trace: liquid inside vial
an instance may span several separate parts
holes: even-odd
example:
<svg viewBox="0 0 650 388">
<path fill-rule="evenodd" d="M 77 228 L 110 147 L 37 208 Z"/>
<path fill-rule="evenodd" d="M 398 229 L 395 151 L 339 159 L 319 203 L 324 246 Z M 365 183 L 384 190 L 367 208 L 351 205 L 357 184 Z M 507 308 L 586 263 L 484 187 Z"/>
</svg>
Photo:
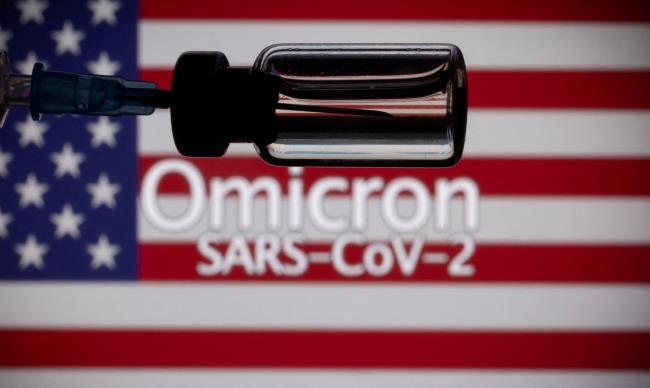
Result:
<svg viewBox="0 0 650 388">
<path fill-rule="evenodd" d="M 261 156 L 274 164 L 292 164 L 299 160 L 304 164 L 348 164 L 352 161 L 359 165 L 401 161 L 411 165 L 420 161 L 424 166 L 454 159 L 455 154 L 452 113 L 455 107 L 453 92 L 465 89 L 464 64 L 459 67 L 454 45 L 322 45 L 278 45 L 269 47 L 259 55 L 254 69 L 274 76 L 279 82 L 279 97 L 273 125 L 274 141 L 257 147 Z M 460 107 L 466 109 L 466 103 Z"/>
</svg>

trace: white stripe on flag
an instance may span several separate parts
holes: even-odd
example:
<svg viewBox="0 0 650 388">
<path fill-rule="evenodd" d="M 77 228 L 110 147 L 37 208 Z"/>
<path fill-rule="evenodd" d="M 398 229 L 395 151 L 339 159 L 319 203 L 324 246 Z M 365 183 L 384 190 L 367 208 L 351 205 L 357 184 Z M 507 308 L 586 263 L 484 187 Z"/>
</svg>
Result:
<svg viewBox="0 0 650 388">
<path fill-rule="evenodd" d="M 465 153 L 464 157 L 507 157 L 511 156 L 530 157 L 650 157 L 650 111 L 640 110 L 601 110 L 564 110 L 560 111 L 538 110 L 486 110 L 482 109 L 469 111 Z M 138 149 L 142 155 L 178 155 L 172 137 L 170 120 L 168 111 L 159 111 L 151 116 L 138 117 Z M 228 150 L 228 155 L 257 155 L 251 144 L 232 144 Z M 205 131 L 210 131 L 211 127 L 207 123 Z"/>
<path fill-rule="evenodd" d="M 480 200 L 480 225 L 478 231 L 471 234 L 480 242 L 505 243 L 521 242 L 526 243 L 616 244 L 650 244 L 650 197 L 587 197 L 573 196 L 569 197 L 495 196 L 482 196 Z M 140 208 L 138 218 L 138 234 L 140 242 L 194 242 L 202 233 L 211 230 L 208 221 L 210 212 L 206 205 L 201 220 L 188 230 L 179 232 L 164 232 L 148 222 Z M 380 207 L 380 198 L 372 198 L 367 201 L 368 227 L 361 232 L 369 239 L 387 239 L 398 233 L 388 228 L 382 218 Z M 435 230 L 432 216 L 420 231 L 430 241 L 446 241 L 451 233 L 463 231 L 462 215 L 462 200 L 453 200 L 451 210 L 451 230 L 442 233 Z M 238 233 L 238 198 L 227 198 L 225 202 L 225 226 L 219 232 L 226 236 Z M 189 197 L 177 195 L 159 195 L 158 204 L 165 213 L 172 215 L 184 214 Z M 328 216 L 348 219 L 350 214 L 350 198 L 334 197 L 324 200 L 324 207 Z M 266 199 L 256 198 L 253 205 L 253 227 L 252 233 L 266 231 Z M 305 215 L 305 225 L 301 233 L 309 241 L 330 241 L 341 233 L 319 231 Z M 410 198 L 398 199 L 398 209 L 410 215 L 414 203 Z M 282 209 L 287 209 L 286 200 L 282 205 Z M 284 228 L 277 233 L 287 233 Z"/>
<path fill-rule="evenodd" d="M 164 283 L 129 284 L 51 283 L 22 282 L 0 284 L 0 298 L 1 304 L 0 327 L 47 328 L 121 328 L 298 329 L 422 329 L 463 330 L 599 330 L 634 331 L 650 329 L 650 287 L 637 285 L 628 286 L 586 285 L 482 285 L 362 284 L 218 284 Z"/>
<path fill-rule="evenodd" d="M 650 24 L 616 23 L 471 22 L 392 22 L 305 21 L 175 21 L 145 20 L 139 24 L 139 63 L 141 67 L 158 67 L 171 68 L 181 52 L 196 50 L 215 50 L 225 52 L 232 65 L 251 64 L 262 49 L 270 44 L 300 42 L 325 43 L 329 42 L 390 43 L 453 43 L 461 47 L 469 68 L 531 69 L 535 68 L 562 69 L 650 69 Z"/>
<path fill-rule="evenodd" d="M 487 388 L 515 388 L 524 387 L 547 388 L 606 388 L 615 387 L 640 388 L 650 386 L 650 373 L 632 372 L 566 370 L 562 371 L 492 371 L 467 369 L 426 371 L 416 370 L 405 371 L 361 369 L 347 370 L 317 369 L 224 369 L 214 370 L 196 369 L 146 369 L 142 370 L 106 368 L 98 369 L 57 369 L 22 368 L 0 370 L 0 381 L 9 386 L 19 386 L 25 388 L 58 387 L 77 388 L 171 388 L 182 387 L 203 388 L 224 387 L 255 388 L 259 387 L 282 388 L 310 387 L 315 388 L 380 388 L 387 387 L 437 388 L 460 387 Z"/>
</svg>

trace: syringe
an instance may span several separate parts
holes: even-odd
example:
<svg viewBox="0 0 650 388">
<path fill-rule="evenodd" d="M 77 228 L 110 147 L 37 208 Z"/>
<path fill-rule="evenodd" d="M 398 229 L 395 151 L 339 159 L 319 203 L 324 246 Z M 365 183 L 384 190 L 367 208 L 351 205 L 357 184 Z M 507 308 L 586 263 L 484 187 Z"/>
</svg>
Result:
<svg viewBox="0 0 650 388">
<path fill-rule="evenodd" d="M 62 114 L 63 113 L 110 116 L 121 115 L 149 115 L 157 108 L 169 108 L 172 94 L 168 91 L 156 89 L 155 83 L 136 81 L 129 81 L 119 77 L 76 74 L 64 72 L 43 70 L 43 64 L 36 62 L 31 75 L 11 74 L 9 59 L 6 52 L 1 52 L 0 57 L 0 128 L 10 108 L 16 107 L 29 108 L 33 119 L 38 121 L 42 113 Z"/>
<path fill-rule="evenodd" d="M 36 64 L 31 75 L 11 74 L 7 53 L 0 54 L 0 117 L 4 119 L 10 107 L 30 108 L 32 119 L 38 120 L 42 114 L 123 115 L 150 115 L 158 108 L 171 108 L 171 124 L 175 143 L 180 153 L 186 156 L 218 157 L 223 155 L 230 143 L 243 142 L 253 143 L 261 157 L 269 163 L 277 165 L 406 166 L 446 167 L 457 163 L 463 151 L 467 113 L 467 82 L 462 54 L 456 46 L 445 44 L 282 44 L 268 47 L 262 51 L 252 67 L 231 67 L 224 53 L 216 52 L 186 52 L 178 59 L 174 71 L 171 90 L 157 89 L 155 83 L 126 80 L 119 77 L 78 74 L 44 70 L 41 63 Z"/>
</svg>

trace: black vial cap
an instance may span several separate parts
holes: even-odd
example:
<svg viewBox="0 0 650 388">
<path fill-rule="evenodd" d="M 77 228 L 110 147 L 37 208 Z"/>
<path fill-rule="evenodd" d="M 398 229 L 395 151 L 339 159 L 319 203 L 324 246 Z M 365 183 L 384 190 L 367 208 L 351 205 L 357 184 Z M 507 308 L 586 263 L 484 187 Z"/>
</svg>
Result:
<svg viewBox="0 0 650 388">
<path fill-rule="evenodd" d="M 223 155 L 228 147 L 228 143 L 219 133 L 218 128 L 213 128 L 219 121 L 219 106 L 215 106 L 216 94 L 220 92 L 215 82 L 216 76 L 220 70 L 228 68 L 229 64 L 225 55 L 220 52 L 185 52 L 179 57 L 174 68 L 172 85 L 171 122 L 174 141 L 178 150 L 182 155 L 192 157 L 218 157 Z"/>
</svg>

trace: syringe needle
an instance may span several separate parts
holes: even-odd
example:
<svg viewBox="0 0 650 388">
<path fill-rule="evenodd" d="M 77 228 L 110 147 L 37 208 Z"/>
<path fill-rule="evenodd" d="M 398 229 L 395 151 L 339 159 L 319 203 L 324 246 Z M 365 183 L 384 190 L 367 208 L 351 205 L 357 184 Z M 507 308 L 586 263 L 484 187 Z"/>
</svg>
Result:
<svg viewBox="0 0 650 388">
<path fill-rule="evenodd" d="M 171 103 L 171 93 L 166 90 L 159 90 L 154 83 L 148 82 L 127 80 L 120 77 L 80 74 L 44 70 L 41 62 L 35 65 L 31 76 L 12 74 L 6 52 L 0 52 L 0 126 L 10 107 L 29 107 L 33 119 L 38 119 L 42 113 L 52 113 L 56 114 L 67 113 L 89 115 L 149 115 L 157 108 L 168 108 Z"/>
<path fill-rule="evenodd" d="M 62 72 L 44 71 L 42 64 L 36 63 L 32 75 L 31 111 L 34 118 L 41 113 L 68 113 L 92 115 L 121 115 L 125 114 L 140 115 L 149 115 L 158 107 L 168 106 L 168 100 L 164 91 L 157 90 L 155 83 L 147 82 L 126 80 L 120 77 L 90 75 L 86 75 Z"/>
</svg>

